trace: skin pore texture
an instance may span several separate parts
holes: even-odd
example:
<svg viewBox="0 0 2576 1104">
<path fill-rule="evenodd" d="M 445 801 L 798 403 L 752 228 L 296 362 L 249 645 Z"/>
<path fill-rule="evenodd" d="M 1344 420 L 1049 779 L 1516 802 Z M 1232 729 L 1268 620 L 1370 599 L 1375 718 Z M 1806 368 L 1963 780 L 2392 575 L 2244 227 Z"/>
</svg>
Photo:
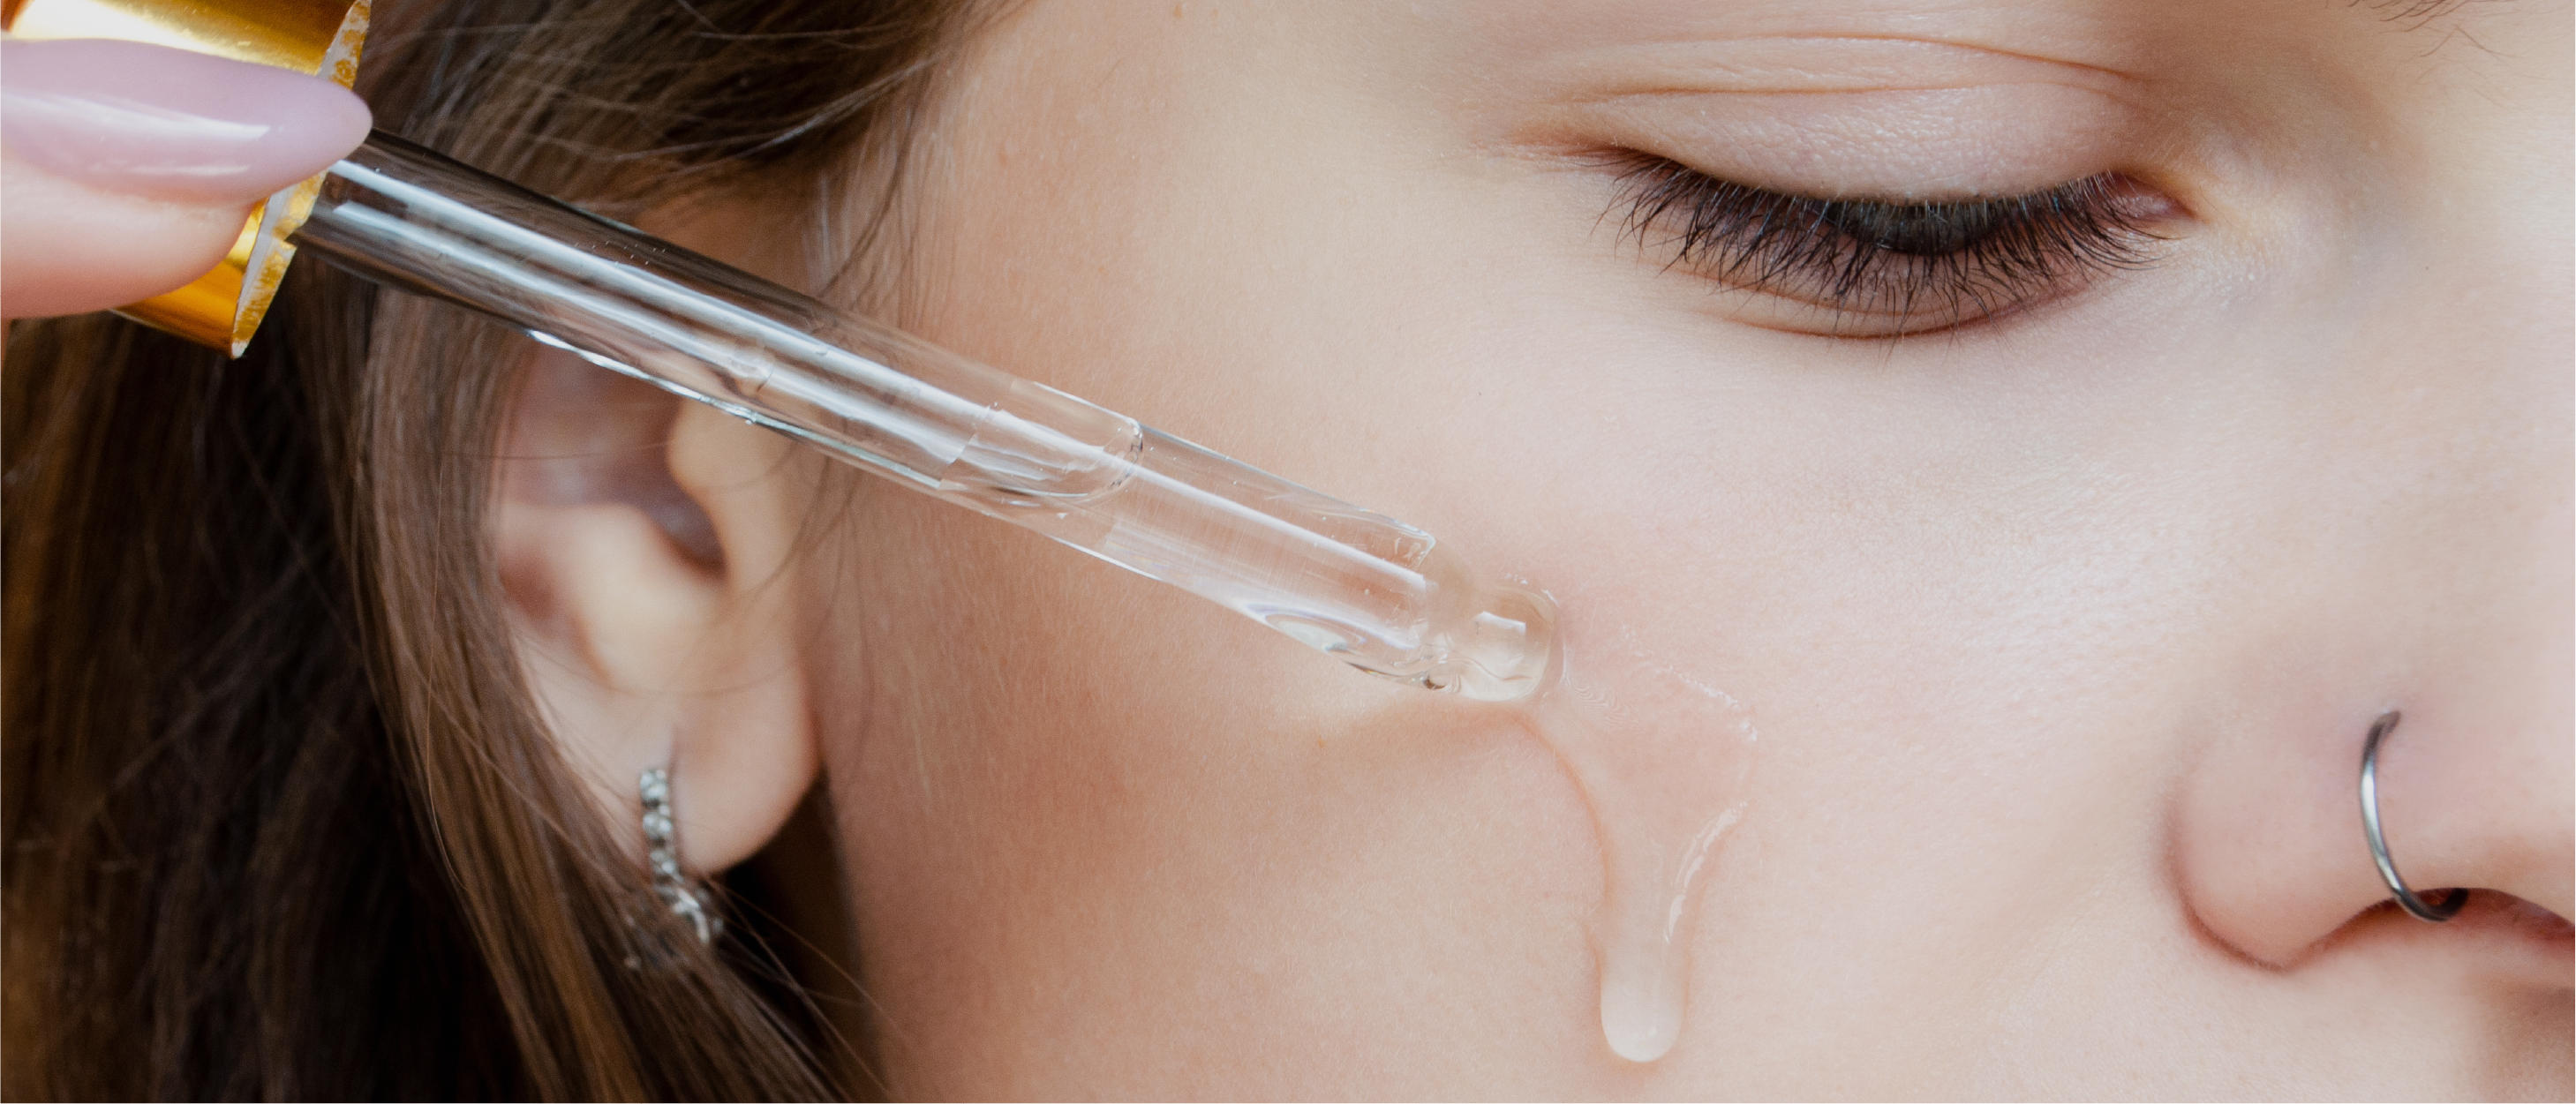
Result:
<svg viewBox="0 0 2576 1104">
<path fill-rule="evenodd" d="M 613 810 L 639 768 L 672 756 L 689 865 L 717 870 L 758 850 L 817 776 L 828 786 L 881 1075 L 897 1096 L 2086 1096 L 2567 1097 L 2571 1087 L 2571 399 L 2568 9 L 2120 2 L 1221 4 L 1180 5 L 1029 3 L 983 37 L 941 107 L 906 264 L 906 323 L 927 338 L 1424 528 L 1560 599 L 1573 657 L 1622 670 L 1632 733 L 1572 755 L 1525 711 L 1480 706 L 1363 678 L 1212 606 L 986 519 L 832 469 L 717 415 L 636 393 L 604 405 L 542 364 L 522 401 L 497 522 L 536 684 Z M 1788 196 L 1918 201 L 2023 195 L 2107 173 L 2137 202 L 2143 263 L 2055 274 L 1978 308 L 1896 316 L 1722 277 L 1631 221 L 1620 174 L 1639 155 Z M 1659 1061 L 1626 1062 L 1603 1039 L 1595 912 L 1608 878 L 1598 767 L 1739 811 L 1698 875 L 1680 1038 Z M 2371 867 L 2354 801 L 2361 736 L 2388 709 L 2406 717 L 2380 758 L 2390 845 L 2415 886 L 2480 890 L 2460 920 L 2435 928 L 2396 913 Z M 773 272 L 756 206 L 653 229 Z M 1709 696 L 1748 752 L 1705 755 Z"/>
</svg>

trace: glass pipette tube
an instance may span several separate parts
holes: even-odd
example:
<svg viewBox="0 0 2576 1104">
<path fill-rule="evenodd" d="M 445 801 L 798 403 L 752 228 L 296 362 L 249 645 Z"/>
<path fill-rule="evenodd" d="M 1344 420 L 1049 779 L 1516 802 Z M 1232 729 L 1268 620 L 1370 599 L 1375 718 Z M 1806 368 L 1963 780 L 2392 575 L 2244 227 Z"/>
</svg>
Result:
<svg viewBox="0 0 2576 1104">
<path fill-rule="evenodd" d="M 1054 389 L 995 369 L 469 167 L 381 131 L 327 172 L 311 215 L 291 237 L 297 249 L 377 282 L 472 307 L 591 361 L 785 434 L 841 460 L 1206 598 L 1372 674 L 1484 701 L 1513 701 L 1537 691 L 1554 658 L 1554 607 L 1529 587 L 1479 577 L 1427 532 L 1278 478 Z"/>
</svg>

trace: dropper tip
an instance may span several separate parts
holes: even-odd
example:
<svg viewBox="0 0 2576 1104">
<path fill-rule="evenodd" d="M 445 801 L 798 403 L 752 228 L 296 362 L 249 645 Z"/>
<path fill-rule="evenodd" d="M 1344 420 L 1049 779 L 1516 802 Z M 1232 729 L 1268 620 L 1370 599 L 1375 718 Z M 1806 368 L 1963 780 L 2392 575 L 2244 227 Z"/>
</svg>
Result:
<svg viewBox="0 0 2576 1104">
<path fill-rule="evenodd" d="M 1468 629 L 1454 644 L 1454 654 L 1468 674 L 1460 691 L 1476 700 L 1510 702 L 1526 699 L 1543 687 L 1556 664 L 1556 606 L 1544 592 L 1517 580 L 1487 582 L 1478 588 Z"/>
</svg>

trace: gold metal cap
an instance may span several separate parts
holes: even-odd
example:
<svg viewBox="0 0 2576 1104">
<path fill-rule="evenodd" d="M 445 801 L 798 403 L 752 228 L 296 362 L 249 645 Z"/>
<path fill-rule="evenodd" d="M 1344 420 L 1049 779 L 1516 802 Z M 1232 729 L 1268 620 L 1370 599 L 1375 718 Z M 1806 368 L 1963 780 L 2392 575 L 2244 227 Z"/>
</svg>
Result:
<svg viewBox="0 0 2576 1104">
<path fill-rule="evenodd" d="M 348 87 L 354 80 L 369 17 L 367 0 L 0 0 L 0 29 L 27 40 L 98 38 L 140 41 L 319 75 Z M 284 239 L 308 217 L 322 178 L 318 176 L 279 190 L 253 209 L 230 253 L 216 267 L 180 289 L 117 310 L 124 316 L 239 357 L 261 321 L 295 251 Z"/>
</svg>

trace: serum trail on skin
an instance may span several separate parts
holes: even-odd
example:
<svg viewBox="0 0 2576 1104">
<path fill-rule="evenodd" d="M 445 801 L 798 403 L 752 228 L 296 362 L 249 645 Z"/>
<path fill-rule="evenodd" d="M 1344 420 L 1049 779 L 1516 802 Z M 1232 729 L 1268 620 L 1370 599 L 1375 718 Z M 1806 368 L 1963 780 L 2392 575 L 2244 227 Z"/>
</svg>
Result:
<svg viewBox="0 0 2576 1104">
<path fill-rule="evenodd" d="M 1600 982 L 1600 1022 L 1606 1044 L 1623 1059 L 1641 1064 L 1661 1059 L 1678 1040 L 1689 1002 L 1690 950 L 1708 874 L 1724 842 L 1748 809 L 1744 786 L 1757 736 L 1748 707 L 1713 686 L 1656 661 L 1624 639 L 1593 651 L 1561 645 L 1558 668 L 1546 690 L 1519 707 L 1571 773 L 1592 816 L 1603 862 L 1603 891 L 1593 912 L 1590 935 Z"/>
</svg>

